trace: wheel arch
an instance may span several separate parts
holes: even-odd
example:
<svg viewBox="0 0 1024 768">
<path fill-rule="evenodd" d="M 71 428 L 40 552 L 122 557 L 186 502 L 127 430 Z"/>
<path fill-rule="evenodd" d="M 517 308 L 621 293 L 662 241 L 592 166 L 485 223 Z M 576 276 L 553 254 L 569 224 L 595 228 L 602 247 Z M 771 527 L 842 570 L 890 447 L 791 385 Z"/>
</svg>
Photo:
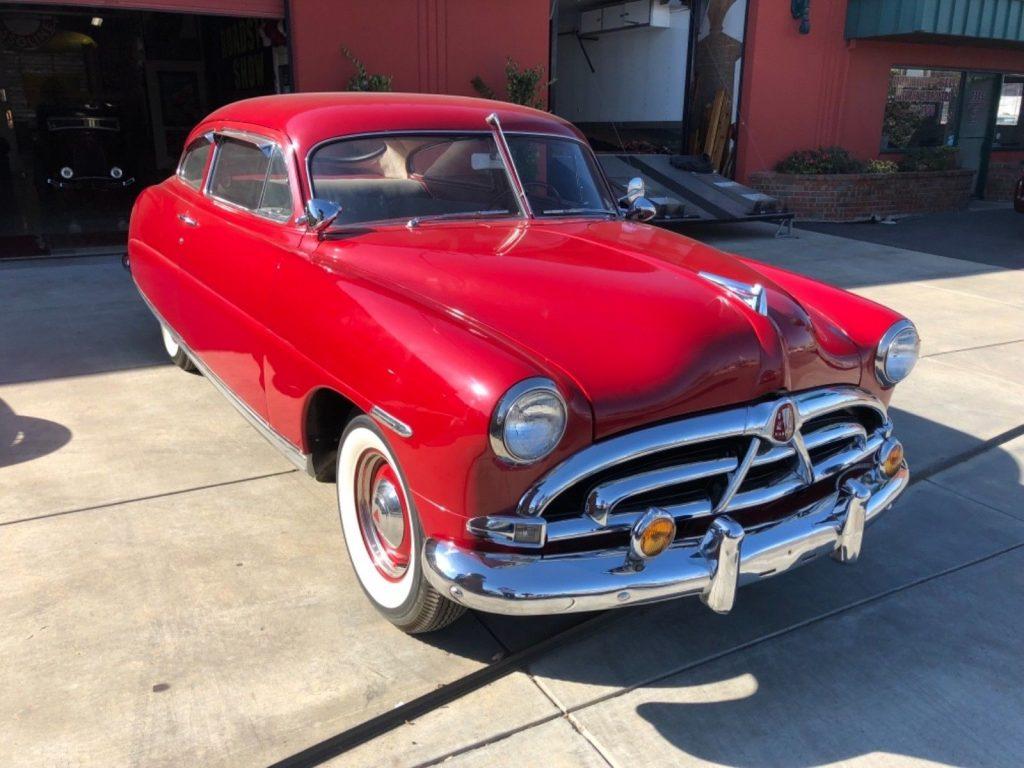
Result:
<svg viewBox="0 0 1024 768">
<path fill-rule="evenodd" d="M 307 398 L 303 420 L 303 444 L 310 457 L 310 470 L 315 479 L 322 482 L 331 482 L 335 480 L 336 468 L 335 463 L 339 441 L 346 427 L 354 417 L 365 414 L 355 403 L 334 389 L 327 387 L 321 387 L 314 390 Z"/>
</svg>

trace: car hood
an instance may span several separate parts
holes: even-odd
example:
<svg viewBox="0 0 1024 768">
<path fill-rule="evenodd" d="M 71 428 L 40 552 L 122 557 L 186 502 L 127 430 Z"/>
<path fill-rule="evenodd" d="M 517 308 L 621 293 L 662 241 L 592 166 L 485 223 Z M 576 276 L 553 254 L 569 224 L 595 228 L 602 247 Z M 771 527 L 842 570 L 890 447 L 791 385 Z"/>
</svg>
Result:
<svg viewBox="0 0 1024 768">
<path fill-rule="evenodd" d="M 685 237 L 652 227 L 615 219 L 521 223 L 424 223 L 412 229 L 391 227 L 323 242 L 315 257 L 327 266 L 349 269 L 443 309 L 447 314 L 509 344 L 557 378 L 572 380 L 593 407 L 595 438 L 659 420 L 754 399 L 775 392 L 838 383 L 858 384 L 864 353 L 836 327 L 815 322 L 791 295 L 749 264 Z M 759 314 L 699 272 L 766 286 L 768 317 Z"/>
</svg>

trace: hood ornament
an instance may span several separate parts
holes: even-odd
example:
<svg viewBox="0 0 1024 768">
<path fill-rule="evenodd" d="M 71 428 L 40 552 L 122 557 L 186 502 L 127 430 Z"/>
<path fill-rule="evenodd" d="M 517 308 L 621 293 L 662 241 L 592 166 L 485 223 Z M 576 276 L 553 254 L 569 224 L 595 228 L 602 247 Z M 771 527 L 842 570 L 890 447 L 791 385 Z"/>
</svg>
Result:
<svg viewBox="0 0 1024 768">
<path fill-rule="evenodd" d="M 750 284 L 724 277 L 710 272 L 700 271 L 699 276 L 723 288 L 759 314 L 767 317 L 767 295 L 764 287 L 760 283 Z"/>
</svg>

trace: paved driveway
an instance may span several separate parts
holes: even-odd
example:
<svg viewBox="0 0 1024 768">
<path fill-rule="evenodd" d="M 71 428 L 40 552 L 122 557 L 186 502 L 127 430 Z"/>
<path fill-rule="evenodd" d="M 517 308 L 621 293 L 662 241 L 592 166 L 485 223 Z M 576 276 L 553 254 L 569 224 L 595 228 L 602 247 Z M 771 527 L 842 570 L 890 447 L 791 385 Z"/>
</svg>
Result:
<svg viewBox="0 0 1024 768">
<path fill-rule="evenodd" d="M 1000 267 L 1015 269 L 1024 269 L 1024 254 L 1021 249 L 1021 243 L 1024 238 L 1024 214 L 1015 213 L 1010 203 L 983 201 L 973 201 L 970 210 L 903 217 L 890 224 L 865 222 L 861 223 L 802 223 L 797 226 L 802 229 L 894 247 L 920 250 L 928 253 Z"/>
<path fill-rule="evenodd" d="M 0 764 L 31 766 L 260 765 L 280 760 L 460 679 L 561 629 L 569 620 L 509 620 L 471 614 L 436 637 L 409 638 L 394 630 L 367 606 L 345 560 L 331 489 L 295 473 L 203 380 L 164 364 L 157 328 L 115 259 L 0 265 L 0 690 Z M 825 561 L 744 590 L 732 615 L 711 615 L 693 600 L 619 611 L 570 642 L 559 643 L 521 670 L 471 691 L 334 759 L 337 765 L 411 765 L 447 760 L 451 765 L 761 765 L 878 764 L 1019 765 L 1024 754 L 1024 486 L 1024 381 L 1024 272 L 807 232 L 795 240 L 773 240 L 768 227 L 715 229 L 718 244 L 840 285 L 904 310 L 922 329 L 924 359 L 893 401 L 893 414 L 918 479 L 895 511 L 870 529 L 860 564 L 846 569 Z"/>
</svg>

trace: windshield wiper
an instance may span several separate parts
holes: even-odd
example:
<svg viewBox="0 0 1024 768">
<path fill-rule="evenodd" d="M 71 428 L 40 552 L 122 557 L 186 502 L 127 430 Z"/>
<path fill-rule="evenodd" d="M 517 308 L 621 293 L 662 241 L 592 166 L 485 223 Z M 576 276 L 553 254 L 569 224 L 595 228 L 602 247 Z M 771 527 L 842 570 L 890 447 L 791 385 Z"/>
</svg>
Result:
<svg viewBox="0 0 1024 768">
<path fill-rule="evenodd" d="M 580 208 L 567 208 L 563 209 L 546 209 L 542 211 L 542 215 L 567 215 L 590 214 L 594 214 L 606 216 L 615 216 L 615 213 L 606 209 Z"/>
<path fill-rule="evenodd" d="M 499 216 L 514 216 L 506 209 L 497 209 L 495 210 L 490 210 L 433 214 L 417 216 L 410 219 L 406 222 L 406 227 L 411 229 L 417 227 L 421 222 L 450 219 L 469 219 Z"/>
</svg>

